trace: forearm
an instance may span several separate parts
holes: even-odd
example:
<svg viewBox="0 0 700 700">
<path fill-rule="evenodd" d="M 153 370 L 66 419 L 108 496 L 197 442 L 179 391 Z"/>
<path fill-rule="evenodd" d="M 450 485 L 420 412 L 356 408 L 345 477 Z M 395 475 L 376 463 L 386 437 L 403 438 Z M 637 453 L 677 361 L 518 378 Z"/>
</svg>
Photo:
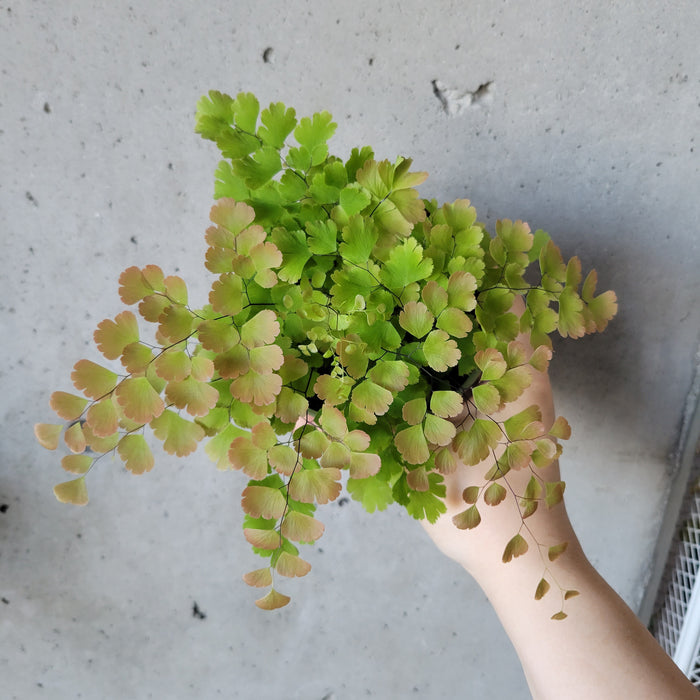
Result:
<svg viewBox="0 0 700 700">
<path fill-rule="evenodd" d="M 653 698 L 696 699 L 697 692 L 623 601 L 589 563 L 571 530 L 568 549 L 551 568 L 563 587 L 579 589 L 580 595 L 566 602 L 566 620 L 551 620 L 552 602 L 560 595 L 555 586 L 541 601 L 534 600 L 533 592 L 543 572 L 543 563 L 533 556 L 524 556 L 506 565 L 494 559 L 470 570 L 488 596 L 517 652 L 534 698 L 538 700 L 591 700 L 618 700 L 622 698 Z"/>
<path fill-rule="evenodd" d="M 586 559 L 562 502 L 550 508 L 541 500 L 536 511 L 524 519 L 520 501 L 532 475 L 542 482 L 556 483 L 561 479 L 557 460 L 545 468 L 530 467 L 512 470 L 499 479 L 506 488 L 506 498 L 496 506 L 487 505 L 483 498 L 477 501 L 481 521 L 474 529 L 458 530 L 452 519 L 467 507 L 463 497 L 466 487 L 484 487 L 484 474 L 492 467 L 492 458 L 475 466 L 461 466 L 446 477 L 446 513 L 433 524 L 422 524 L 441 551 L 462 565 L 474 577 L 489 598 L 520 658 L 531 691 L 535 700 L 635 700 L 639 698 L 696 700 L 698 693 L 629 608 Z M 543 424 L 548 428 L 554 423 L 554 408 L 547 373 L 533 372 L 530 386 L 521 397 L 491 417 L 502 422 L 534 403 L 541 409 Z M 505 545 L 517 533 L 526 539 L 530 550 L 506 564 L 501 561 Z M 569 546 L 553 563 L 548 560 L 548 548 L 566 542 Z M 534 598 L 540 579 L 545 578 L 551 589 L 539 601 Z M 561 620 L 551 620 L 552 614 L 562 611 L 562 602 L 567 616 Z M 579 595 L 563 601 L 565 590 L 578 590 Z"/>
</svg>

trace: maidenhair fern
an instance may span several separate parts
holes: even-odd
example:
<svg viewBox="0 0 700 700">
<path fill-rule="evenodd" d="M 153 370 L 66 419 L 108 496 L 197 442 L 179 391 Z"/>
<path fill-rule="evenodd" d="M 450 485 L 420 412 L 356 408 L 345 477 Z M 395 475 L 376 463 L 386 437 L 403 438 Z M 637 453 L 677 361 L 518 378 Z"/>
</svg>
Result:
<svg viewBox="0 0 700 700">
<path fill-rule="evenodd" d="M 276 576 L 305 576 L 311 566 L 299 556 L 298 543 L 314 543 L 324 533 L 315 508 L 339 498 L 342 470 L 348 471 L 347 491 L 371 513 L 398 502 L 415 518 L 435 521 L 445 511 L 443 478 L 463 462 L 470 466 L 491 459 L 481 486 L 464 490 L 465 509 L 453 519 L 459 529 L 478 526 L 482 504 L 495 507 L 505 499 L 509 470 L 530 470 L 531 479 L 518 505 L 522 522 L 541 506 L 552 507 L 562 499 L 564 483 L 544 481 L 540 470 L 557 458 L 571 429 L 561 416 L 548 431 L 534 405 L 501 422 L 492 415 L 522 394 L 535 372 L 546 372 L 551 355 L 550 332 L 572 337 L 603 330 L 617 310 L 613 291 L 595 296 L 596 272 L 583 279 L 578 258 L 565 262 L 545 231 L 531 232 L 525 222 L 502 220 L 490 236 L 466 199 L 442 205 L 421 198 L 416 189 L 427 174 L 410 171 L 411 160 L 375 161 L 371 148 L 354 149 L 346 162 L 329 154 L 327 142 L 337 127 L 326 111 L 298 121 L 294 110 L 276 102 L 260 113 L 257 99 L 249 93 L 234 98 L 212 91 L 197 104 L 196 132 L 217 144 L 224 157 L 218 166 L 205 266 L 214 277 L 207 307 L 192 309 L 184 281 L 153 265 L 125 269 L 120 278 L 120 298 L 154 328 L 155 343 L 141 334 L 136 313 L 127 310 L 99 324 L 93 338 L 112 368 L 80 359 L 70 377 L 82 396 L 55 391 L 50 405 L 66 424 L 37 424 L 36 435 L 42 446 L 56 450 L 62 430 L 69 453 L 60 464 L 77 477 L 54 488 L 59 501 L 87 503 L 86 476 L 105 454 L 117 453 L 131 473 L 143 474 L 155 465 L 146 435 L 148 427 L 169 453 L 186 457 L 205 439 L 207 453 L 220 469 L 239 469 L 250 479 L 242 494 L 245 538 L 269 564 L 243 576 L 248 585 L 271 589 L 256 603 L 267 610 L 285 605 L 290 599 L 276 590 Z M 505 546 L 503 561 L 522 555 L 529 545 L 519 531 Z M 524 299 L 525 311 L 520 318 L 511 310 L 516 296 Z M 555 543 L 547 550 L 551 561 L 563 552 L 566 543 Z M 551 586 L 543 577 L 534 594 L 540 599 Z M 529 332 L 533 353 L 515 338 Z"/>
</svg>

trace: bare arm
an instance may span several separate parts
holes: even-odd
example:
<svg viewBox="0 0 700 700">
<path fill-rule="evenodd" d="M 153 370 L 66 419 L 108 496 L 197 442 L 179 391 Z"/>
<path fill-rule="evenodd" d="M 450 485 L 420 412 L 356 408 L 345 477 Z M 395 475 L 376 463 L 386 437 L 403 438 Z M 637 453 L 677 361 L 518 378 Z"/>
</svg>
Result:
<svg viewBox="0 0 700 700">
<path fill-rule="evenodd" d="M 539 700 L 618 700 L 622 698 L 667 698 L 695 700 L 699 694 L 623 601 L 595 570 L 585 556 L 573 530 L 563 503 L 549 509 L 542 507 L 525 521 L 536 539 L 544 545 L 568 541 L 568 549 L 549 567 L 561 586 L 580 591 L 580 595 L 566 602 L 567 619 L 553 622 L 549 616 L 558 610 L 559 593 L 554 586 L 542 600 L 534 600 L 534 590 L 543 573 L 543 563 L 528 532 L 521 533 L 529 540 L 530 551 L 507 564 L 502 564 L 501 555 L 506 542 L 517 532 L 521 522 L 513 494 L 522 494 L 530 476 L 529 470 L 509 473 L 506 477 L 511 488 L 506 501 L 495 507 L 479 505 L 482 521 L 474 530 L 457 530 L 450 518 L 466 507 L 461 497 L 464 487 L 482 484 L 486 466 L 462 466 L 446 478 L 448 511 L 434 526 L 424 522 L 425 528 L 439 549 L 459 563 L 475 578 L 490 600 L 519 656 L 533 697 Z M 542 406 L 545 425 L 552 425 L 554 414 L 549 380 L 545 374 L 533 372 L 533 383 L 521 398 L 504 409 L 502 419 L 533 403 Z M 549 480 L 558 480 L 559 466 L 555 462 L 541 474 Z"/>
</svg>

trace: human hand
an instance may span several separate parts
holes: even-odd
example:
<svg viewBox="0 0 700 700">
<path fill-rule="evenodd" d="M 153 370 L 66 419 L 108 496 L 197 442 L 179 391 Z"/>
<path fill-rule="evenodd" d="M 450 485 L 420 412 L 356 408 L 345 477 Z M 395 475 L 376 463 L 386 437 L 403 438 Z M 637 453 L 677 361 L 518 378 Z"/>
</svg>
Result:
<svg viewBox="0 0 700 700">
<path fill-rule="evenodd" d="M 498 479 L 506 488 L 506 498 L 496 506 L 488 506 L 480 497 L 478 505 L 482 520 L 474 529 L 460 530 L 452 520 L 467 507 L 462 495 L 465 487 L 485 485 L 484 475 L 494 463 L 492 458 L 471 467 L 460 462 L 455 472 L 445 476 L 447 511 L 434 524 L 422 520 L 423 527 L 439 549 L 464 567 L 476 580 L 491 602 L 520 659 L 532 696 L 537 700 L 587 700 L 591 698 L 615 700 L 621 697 L 696 699 L 697 691 L 660 647 L 634 614 L 587 560 L 572 528 L 562 500 L 551 507 L 541 502 L 533 514 L 524 519 L 520 500 L 533 474 L 545 482 L 557 482 L 560 478 L 557 459 L 543 469 L 530 465 L 522 469 L 512 469 Z M 554 407 L 548 373 L 532 370 L 532 382 L 518 399 L 490 417 L 500 423 L 532 404 L 539 406 L 544 429 L 549 429 L 554 422 Z M 535 594 L 545 578 L 559 587 L 562 608 L 551 616 L 560 623 L 550 620 L 550 611 Z M 530 551 L 508 564 L 501 562 L 505 545 L 517 532 L 526 538 Z M 548 547 L 567 542 L 566 550 L 551 564 Z M 574 588 L 582 593 L 564 613 L 563 606 Z M 518 340 L 532 352 L 528 337 L 521 336 Z"/>
<path fill-rule="evenodd" d="M 462 530 L 455 526 L 453 518 L 469 507 L 462 495 L 467 487 L 482 487 L 489 482 L 483 477 L 493 465 L 493 457 L 472 466 L 461 462 L 454 472 L 445 476 L 447 511 L 434 524 L 422 520 L 423 526 L 437 547 L 444 553 L 459 563 L 478 580 L 497 567 L 502 567 L 502 555 L 507 542 L 518 532 L 523 536 L 531 549 L 540 548 L 545 556 L 549 547 L 564 542 L 578 546 L 562 501 L 551 508 L 540 502 L 536 512 L 523 520 L 523 507 L 520 501 L 532 476 L 543 482 L 560 482 L 558 460 L 541 469 L 530 464 L 527 468 L 510 471 L 497 481 L 505 487 L 506 493 L 504 500 L 495 506 L 486 505 L 481 497 L 477 505 L 482 520 L 474 529 Z M 500 424 L 532 404 L 540 407 L 542 423 L 547 431 L 554 422 L 554 406 L 548 374 L 528 367 L 531 373 L 531 383 L 516 401 L 506 404 L 504 408 L 490 416 Z M 528 352 L 532 352 L 528 336 L 522 334 L 517 340 Z M 528 553 L 529 558 L 542 570 L 542 558 Z M 505 443 L 497 448 L 496 456 L 500 456 L 505 448 Z M 513 310 L 522 314 L 523 307 L 521 301 Z M 476 415 L 476 408 L 470 407 L 472 416 Z M 465 415 L 455 420 L 459 423 L 465 420 Z M 466 421 L 474 420 L 466 415 Z"/>
</svg>

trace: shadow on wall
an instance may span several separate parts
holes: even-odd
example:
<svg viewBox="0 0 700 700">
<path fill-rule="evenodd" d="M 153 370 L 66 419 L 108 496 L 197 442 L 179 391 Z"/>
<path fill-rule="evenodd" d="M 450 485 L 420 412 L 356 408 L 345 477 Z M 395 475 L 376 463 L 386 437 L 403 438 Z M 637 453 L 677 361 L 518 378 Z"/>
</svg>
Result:
<svg viewBox="0 0 700 700">
<path fill-rule="evenodd" d="M 674 398 L 692 365 L 674 367 L 671 359 L 666 364 L 660 356 L 680 335 L 664 335 L 664 329 L 675 331 L 676 326 L 669 318 L 656 329 L 651 321 L 649 309 L 655 314 L 683 313 L 681 309 L 664 308 L 665 300 L 672 306 L 674 293 L 663 289 L 663 279 L 675 280 L 674 271 L 659 269 L 664 262 L 650 252 L 637 249 L 632 260 L 627 249 L 633 234 L 617 236 L 617 242 L 606 244 L 605 260 L 595 259 L 595 251 L 590 255 L 580 249 L 588 246 L 565 246 L 564 255 L 579 254 L 583 259 L 584 273 L 594 267 L 603 281 L 596 292 L 612 288 L 618 295 L 618 313 L 603 333 L 585 336 L 573 342 L 553 335 L 554 356 L 550 371 L 556 394 L 574 396 L 594 424 L 614 420 L 619 442 L 632 444 L 664 459 L 675 449 L 683 408 Z M 639 270 L 654 270 L 657 281 L 650 284 L 648 277 L 641 276 Z M 585 240 L 574 235 L 567 236 L 570 241 Z"/>
</svg>

